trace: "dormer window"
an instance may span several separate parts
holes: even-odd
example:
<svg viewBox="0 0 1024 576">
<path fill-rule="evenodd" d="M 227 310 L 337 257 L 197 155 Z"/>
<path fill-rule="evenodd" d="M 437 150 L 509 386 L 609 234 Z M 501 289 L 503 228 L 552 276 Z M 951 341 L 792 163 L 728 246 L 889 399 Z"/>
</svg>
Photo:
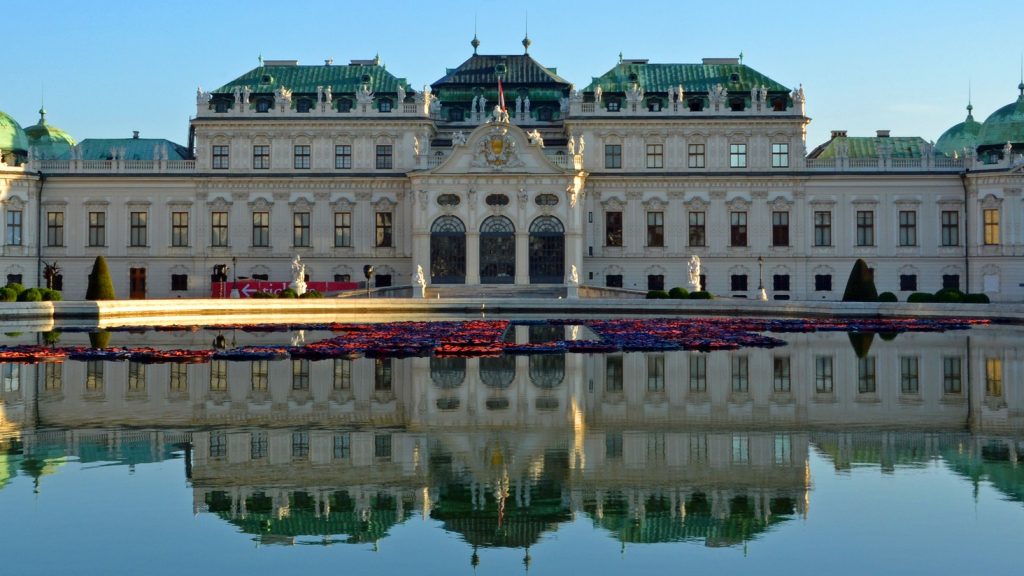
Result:
<svg viewBox="0 0 1024 576">
<path fill-rule="evenodd" d="M 272 76 L 268 74 L 265 74 L 261 76 L 260 84 L 270 84 L 274 81 Z"/>
<path fill-rule="evenodd" d="M 352 101 L 346 98 L 342 98 L 337 101 L 337 108 L 339 112 L 346 113 L 350 112 L 352 108 Z"/>
<path fill-rule="evenodd" d="M 703 110 L 704 103 L 702 98 L 694 98 L 688 99 L 687 104 L 688 107 L 691 112 L 699 112 Z"/>
<path fill-rule="evenodd" d="M 636 73 L 630 73 L 629 76 L 629 81 L 633 83 L 639 82 L 638 81 L 638 77 Z"/>
<path fill-rule="evenodd" d="M 361 76 L 361 82 L 365 84 L 368 84 L 371 80 L 371 79 L 370 75 L 366 74 L 365 74 Z"/>
<path fill-rule="evenodd" d="M 648 111 L 653 112 L 657 112 L 661 111 L 662 107 L 662 103 L 661 103 L 660 99 L 653 98 L 647 101 L 647 105 Z"/>
<path fill-rule="evenodd" d="M 382 113 L 388 113 L 392 111 L 392 100 L 385 98 L 378 101 L 378 111 Z"/>
<path fill-rule="evenodd" d="M 461 122 L 464 118 L 464 114 L 462 109 L 457 107 L 452 107 L 447 110 L 448 114 L 448 120 L 454 122 Z"/>
<path fill-rule="evenodd" d="M 271 100 L 264 98 L 257 100 L 256 105 L 256 112 L 261 113 L 268 113 L 271 107 Z"/>
<path fill-rule="evenodd" d="M 230 103 L 226 100 L 216 100 L 214 103 L 214 109 L 216 113 L 227 113 L 230 109 Z"/>
<path fill-rule="evenodd" d="M 296 106 L 296 111 L 299 113 L 309 113 L 312 108 L 312 101 L 306 98 L 302 98 L 297 101 Z"/>
<path fill-rule="evenodd" d="M 538 120 L 543 121 L 553 121 L 553 109 L 546 107 L 541 108 L 537 109 L 537 114 Z"/>
<path fill-rule="evenodd" d="M 738 82 L 740 81 L 740 77 L 738 73 L 731 73 L 730 76 L 730 81 L 734 83 Z"/>
<path fill-rule="evenodd" d="M 615 99 L 609 99 L 606 103 L 606 110 L 610 112 L 618 112 L 620 109 L 620 104 L 619 100 Z"/>
<path fill-rule="evenodd" d="M 786 111 L 787 102 L 785 96 L 777 96 L 772 101 L 772 105 L 773 111 L 782 112 Z"/>
<path fill-rule="evenodd" d="M 745 101 L 743 97 L 731 98 L 729 104 L 731 110 L 739 112 L 745 110 Z"/>
</svg>

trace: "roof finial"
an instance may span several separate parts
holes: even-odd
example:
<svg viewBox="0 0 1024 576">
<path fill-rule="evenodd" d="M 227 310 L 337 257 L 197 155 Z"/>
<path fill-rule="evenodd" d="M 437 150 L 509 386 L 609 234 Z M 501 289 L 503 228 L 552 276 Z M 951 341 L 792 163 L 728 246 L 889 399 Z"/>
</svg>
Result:
<svg viewBox="0 0 1024 576">
<path fill-rule="evenodd" d="M 623 54 L 621 50 L 620 51 L 618 55 L 618 60 L 619 64 L 622 64 L 623 60 Z"/>
<path fill-rule="evenodd" d="M 1018 88 L 1020 92 L 1019 98 L 1024 99 L 1024 52 L 1021 55 L 1021 79 Z"/>
<path fill-rule="evenodd" d="M 526 11 L 525 34 L 522 43 L 524 47 L 524 54 L 528 54 L 528 50 L 532 42 L 530 40 L 528 34 L 528 8 Z"/>
<path fill-rule="evenodd" d="M 39 124 L 45 124 L 45 116 L 46 112 L 44 102 L 45 104 L 45 85 L 41 84 L 41 103 L 39 111 L 40 117 Z"/>
<path fill-rule="evenodd" d="M 744 55 L 742 51 L 740 51 L 739 56 L 739 64 L 742 65 L 743 61 Z"/>
<path fill-rule="evenodd" d="M 263 67 L 264 63 L 261 51 L 258 55 L 258 59 L 259 67 Z"/>
<path fill-rule="evenodd" d="M 968 104 L 966 108 L 968 112 L 967 120 L 973 120 L 972 113 L 973 109 L 972 100 L 972 90 L 971 81 L 969 78 L 969 85 Z"/>
<path fill-rule="evenodd" d="M 475 12 L 474 17 L 474 36 L 471 42 L 473 49 L 473 54 L 477 56 L 477 50 L 480 44 L 477 35 L 477 15 Z"/>
</svg>

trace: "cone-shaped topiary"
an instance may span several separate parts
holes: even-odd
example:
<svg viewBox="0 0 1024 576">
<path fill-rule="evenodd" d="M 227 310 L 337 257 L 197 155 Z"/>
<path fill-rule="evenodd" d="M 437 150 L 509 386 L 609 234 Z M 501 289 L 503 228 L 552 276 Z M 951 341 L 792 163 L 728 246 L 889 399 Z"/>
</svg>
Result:
<svg viewBox="0 0 1024 576">
<path fill-rule="evenodd" d="M 848 333 L 849 340 L 858 359 L 859 358 L 866 358 L 874 339 L 874 333 L 854 332 Z"/>
<path fill-rule="evenodd" d="M 855 263 L 850 275 L 842 300 L 845 302 L 873 302 L 877 300 L 878 296 L 873 277 L 873 272 L 862 259 L 858 259 Z"/>
<path fill-rule="evenodd" d="M 91 347 L 95 349 L 101 349 L 108 348 L 111 336 L 111 332 L 104 330 L 89 333 L 89 339 Z"/>
<path fill-rule="evenodd" d="M 92 271 L 89 276 L 86 297 L 87 300 L 114 300 L 116 297 L 108 266 L 104 257 L 101 255 L 96 257 Z"/>
</svg>

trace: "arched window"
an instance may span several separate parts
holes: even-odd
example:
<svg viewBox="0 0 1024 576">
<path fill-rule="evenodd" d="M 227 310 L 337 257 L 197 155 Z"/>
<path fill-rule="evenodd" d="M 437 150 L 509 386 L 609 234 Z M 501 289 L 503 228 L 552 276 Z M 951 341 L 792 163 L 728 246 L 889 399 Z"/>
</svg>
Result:
<svg viewBox="0 0 1024 576">
<path fill-rule="evenodd" d="M 530 227 L 529 238 L 529 274 L 531 283 L 548 283 L 561 284 L 564 280 L 564 228 L 559 219 L 553 216 L 541 216 L 534 220 Z"/>
<path fill-rule="evenodd" d="M 391 100 L 387 98 L 383 98 L 378 101 L 378 111 L 382 113 L 388 113 L 392 111 L 393 104 Z"/>
<path fill-rule="evenodd" d="M 514 380 L 516 373 L 516 357 L 509 355 L 494 357 L 484 357 L 479 359 L 479 373 L 481 381 L 488 387 L 494 389 L 505 389 L 509 387 Z"/>
<path fill-rule="evenodd" d="M 466 358 L 430 358 L 430 373 L 433 383 L 439 388 L 448 390 L 458 388 L 463 382 L 465 378 L 466 368 Z"/>
<path fill-rule="evenodd" d="M 430 253 L 430 267 L 431 283 L 440 284 L 465 283 L 466 249 L 465 226 L 461 220 L 454 216 L 443 216 L 435 220 L 431 228 Z"/>
<path fill-rule="evenodd" d="M 515 256 L 515 227 L 511 220 L 503 216 L 492 216 L 483 221 L 480 227 L 480 243 L 479 247 L 480 261 L 480 282 L 484 284 L 509 284 L 514 282 L 516 261 Z M 488 195 L 488 204 L 492 196 L 498 196 L 502 197 L 508 202 L 507 196 L 501 195 Z"/>
</svg>

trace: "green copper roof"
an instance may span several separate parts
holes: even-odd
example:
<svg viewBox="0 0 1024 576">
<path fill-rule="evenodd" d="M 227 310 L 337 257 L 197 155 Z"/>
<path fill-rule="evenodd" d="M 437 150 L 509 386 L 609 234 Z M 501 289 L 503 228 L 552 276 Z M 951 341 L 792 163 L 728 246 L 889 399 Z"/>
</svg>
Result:
<svg viewBox="0 0 1024 576">
<path fill-rule="evenodd" d="M 45 118 L 46 110 L 40 109 L 40 118 L 38 123 L 25 129 L 25 133 L 33 153 L 37 159 L 66 159 L 70 157 L 72 147 L 76 145 L 76 141 L 68 134 L 62 130 L 46 122 Z"/>
<path fill-rule="evenodd" d="M 1021 93 L 1016 102 L 1007 105 L 992 113 L 984 122 L 978 138 L 978 146 L 1004 146 L 1008 141 L 1012 144 L 1024 144 L 1024 82 L 1019 87 Z"/>
<path fill-rule="evenodd" d="M 334 94 L 355 93 L 364 83 L 368 84 L 370 91 L 377 94 L 395 93 L 400 83 L 408 92 L 412 92 L 407 81 L 391 74 L 381 64 L 333 65 L 299 65 L 268 65 L 255 68 L 213 91 L 215 93 L 232 93 L 235 87 L 242 88 L 249 86 L 254 93 L 271 93 L 281 86 L 297 94 L 301 93 L 316 94 L 318 86 L 326 87 L 330 86 Z"/>
<path fill-rule="evenodd" d="M 731 92 L 750 92 L 753 87 L 765 86 L 769 92 L 790 92 L 790 89 L 744 64 L 651 64 L 626 60 L 621 62 L 603 75 L 594 79 L 583 91 L 592 93 L 599 85 L 604 93 L 624 92 L 631 88 L 635 81 L 646 93 L 667 93 L 669 88 L 682 85 L 685 92 L 706 92 L 718 83 Z"/>
<path fill-rule="evenodd" d="M 26 153 L 28 149 L 28 141 L 24 131 L 18 122 L 4 112 L 0 111 L 0 152 L 9 152 L 16 151 Z"/>
<path fill-rule="evenodd" d="M 936 142 L 934 150 L 936 154 L 941 154 L 946 156 L 963 155 L 966 150 L 974 150 L 978 144 L 978 137 L 982 128 L 982 124 L 976 121 L 972 114 L 973 107 L 969 103 L 967 107 L 968 113 L 967 118 L 962 122 L 955 125 L 944 132 Z"/>
<path fill-rule="evenodd" d="M 837 157 L 837 145 L 841 142 L 845 142 L 848 148 L 848 158 L 872 158 L 880 156 L 880 152 L 884 147 L 888 147 L 890 151 L 890 158 L 904 159 L 909 158 L 921 158 L 921 146 L 928 143 L 922 137 L 850 137 L 840 136 L 832 139 L 816 148 L 809 154 L 809 158 L 830 159 Z"/>
<path fill-rule="evenodd" d="M 168 159 L 173 160 L 189 159 L 189 153 L 185 147 L 165 139 L 133 138 L 126 138 L 122 139 L 85 139 L 79 145 L 82 160 L 109 160 L 113 158 L 113 150 L 117 150 L 120 158 L 131 160 L 154 160 L 157 147 L 166 147 Z M 119 153 L 123 149 L 123 156 Z"/>
<path fill-rule="evenodd" d="M 460 89 L 473 88 L 496 89 L 497 83 L 496 69 L 500 66 L 505 66 L 502 81 L 505 89 L 531 86 L 569 90 L 571 83 L 559 76 L 555 68 L 546 68 L 527 54 L 519 55 L 473 55 L 455 69 L 448 69 L 445 76 L 433 83 L 430 87 L 443 98 L 446 89 Z"/>
</svg>

